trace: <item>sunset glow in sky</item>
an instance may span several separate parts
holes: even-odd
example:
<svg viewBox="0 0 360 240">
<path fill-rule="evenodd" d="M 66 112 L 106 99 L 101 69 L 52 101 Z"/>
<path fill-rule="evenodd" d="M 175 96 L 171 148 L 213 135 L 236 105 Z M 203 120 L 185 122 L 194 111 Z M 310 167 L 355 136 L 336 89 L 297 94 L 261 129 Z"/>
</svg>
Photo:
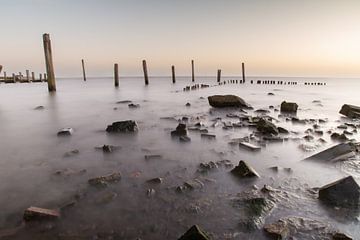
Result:
<svg viewBox="0 0 360 240">
<path fill-rule="evenodd" d="M 178 75 L 190 75 L 190 60 L 195 59 L 197 75 L 214 75 L 220 67 L 225 75 L 241 75 L 241 62 L 245 61 L 248 75 L 289 76 L 331 76 L 360 77 L 360 0 L 354 0 L 231 0 L 60 0 L 0 0 L 1 15 L 0 63 L 7 72 L 24 72 L 26 68 L 36 72 L 45 71 L 42 43 L 42 33 L 50 33 L 52 42 L 55 71 L 58 76 L 81 76 L 81 59 L 85 58 L 88 76 L 111 76 L 114 62 L 119 64 L 120 75 L 142 75 L 141 60 L 147 58 L 150 75 L 171 75 L 170 66 L 174 64 Z"/>
</svg>

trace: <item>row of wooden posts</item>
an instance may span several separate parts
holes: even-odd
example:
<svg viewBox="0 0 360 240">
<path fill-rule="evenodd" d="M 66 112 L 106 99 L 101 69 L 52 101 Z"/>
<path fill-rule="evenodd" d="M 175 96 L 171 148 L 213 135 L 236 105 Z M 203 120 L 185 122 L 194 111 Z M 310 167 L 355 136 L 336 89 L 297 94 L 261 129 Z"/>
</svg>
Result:
<svg viewBox="0 0 360 240">
<path fill-rule="evenodd" d="M 43 41 L 45 58 L 47 75 L 48 77 L 48 88 L 49 92 L 56 91 L 56 87 L 54 69 L 52 58 L 51 42 L 49 34 L 43 34 Z M 115 87 L 119 87 L 119 76 L 118 65 L 116 62 L 114 65 L 114 81 Z M 142 61 L 143 68 L 145 85 L 149 85 L 149 81 L 148 74 L 146 60 Z M 85 64 L 84 59 L 81 60 L 82 65 L 83 77 L 84 81 L 86 81 L 86 77 Z M 175 66 L 173 65 L 171 66 L 172 74 L 172 82 L 176 84 L 175 70 Z M 194 60 L 191 60 L 192 76 L 192 82 L 195 82 L 194 65 Z M 243 62 L 242 64 L 242 76 L 244 83 L 245 81 L 245 66 Z M 221 71 L 220 69 L 218 70 L 217 81 L 220 82 L 221 80 Z"/>
<path fill-rule="evenodd" d="M 47 75 L 45 72 L 44 74 L 40 73 L 38 79 L 36 79 L 35 74 L 34 72 L 31 72 L 31 79 L 30 76 L 30 71 L 28 70 L 26 70 L 26 76 L 27 77 L 23 78 L 24 77 L 20 71 L 18 75 L 17 75 L 14 73 L 12 73 L 12 76 L 7 76 L 7 72 L 5 70 L 3 73 L 3 77 L 0 77 L 2 82 L 8 83 L 23 82 L 40 82 L 47 81 Z"/>
</svg>

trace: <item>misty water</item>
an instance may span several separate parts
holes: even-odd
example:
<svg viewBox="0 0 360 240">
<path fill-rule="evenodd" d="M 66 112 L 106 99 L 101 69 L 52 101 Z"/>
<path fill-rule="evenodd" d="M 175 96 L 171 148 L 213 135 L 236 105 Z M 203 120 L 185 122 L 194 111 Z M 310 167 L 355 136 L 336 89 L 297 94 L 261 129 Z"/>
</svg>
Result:
<svg viewBox="0 0 360 240">
<path fill-rule="evenodd" d="M 319 187 L 351 174 L 357 181 L 360 177 L 359 158 L 355 158 L 345 162 L 322 164 L 300 160 L 335 144 L 327 130 L 342 132 L 336 127 L 343 123 L 359 123 L 341 116 L 338 112 L 344 103 L 360 105 L 360 99 L 356 90 L 360 85 L 356 79 L 256 78 L 249 78 L 245 84 L 229 84 L 184 92 L 183 88 L 192 83 L 189 77 L 178 78 L 174 85 L 168 77 L 150 78 L 150 86 L 145 86 L 142 78 L 120 78 L 120 87 L 115 89 L 111 78 L 90 78 L 86 83 L 79 79 L 57 79 L 57 94 L 48 94 L 46 83 L 0 84 L 0 153 L 0 229 L 10 229 L 21 225 L 23 211 L 30 206 L 54 209 L 65 205 L 77 196 L 76 204 L 63 210 L 61 219 L 55 223 L 22 227 L 16 234 L 3 238 L 13 239 L 177 239 L 192 225 L 197 224 L 215 239 L 268 239 L 261 228 L 252 232 L 244 232 L 239 229 L 240 212 L 231 204 L 231 199 L 243 191 L 262 187 L 266 184 L 285 193 L 264 223 L 272 223 L 283 217 L 294 216 L 306 217 L 327 223 L 356 239 L 360 239 L 359 213 L 353 211 L 349 213 L 322 205 L 314 194 L 309 194 L 312 188 Z M 266 143 L 259 152 L 253 152 L 230 145 L 231 139 L 247 136 L 256 129 L 246 128 L 223 129 L 222 125 L 212 127 L 214 118 L 221 117 L 223 122 L 237 122 L 237 119 L 225 117 L 229 113 L 241 113 L 235 109 L 218 110 L 210 107 L 206 97 L 216 94 L 234 94 L 243 98 L 256 109 L 270 109 L 269 115 L 280 121 L 275 124 L 295 132 L 289 135 L 287 141 Z M 277 115 L 281 113 L 268 108 L 272 104 L 277 110 L 283 100 L 297 102 L 299 106 L 297 117 L 301 119 L 327 119 L 326 123 L 320 125 L 325 134 L 309 142 L 302 138 L 313 124 L 294 124 Z M 197 173 L 198 164 L 228 159 L 235 167 L 241 159 L 254 167 L 261 177 L 252 181 L 234 178 L 229 172 L 231 168 L 220 168 L 205 175 Z M 211 134 L 216 134 L 216 140 L 201 139 L 199 131 L 188 131 L 191 143 L 183 143 L 171 138 L 170 133 L 184 116 L 189 118 L 188 126 L 201 121 Z M 105 130 L 113 121 L 136 120 L 140 130 L 134 134 L 108 134 Z M 103 189 L 94 188 L 88 184 L 88 179 L 111 173 L 119 170 L 122 176 L 121 180 Z M 203 187 L 182 193 L 176 192 L 174 188 L 197 177 L 204 183 Z M 250 84 L 251 79 L 297 81 L 299 85 L 264 85 Z M 65 127 L 74 128 L 73 136 L 58 137 L 56 132 Z M 105 144 L 119 146 L 118 150 L 107 154 L 97 148 Z M 196 83 L 216 84 L 215 78 L 198 77 Z M 141 107 L 133 109 L 117 101 L 130 100 Z M 157 185 L 146 183 L 150 178 L 162 177 L 165 181 Z M 269 170 L 273 166 L 291 168 L 292 172 Z M 146 160 L 144 155 L 159 154 L 163 158 Z M 304 85 L 304 82 L 327 82 L 322 86 Z M 79 150 L 78 154 L 64 156 L 68 151 Z M 101 201 L 108 195 L 114 196 L 108 201 Z M 147 189 L 155 189 L 154 193 L 148 196 Z M 355 134 L 349 137 L 359 140 L 359 135 Z M 252 109 L 247 114 L 257 116 Z M 309 146 L 309 152 L 299 146 Z M 44 109 L 34 110 L 38 106 L 44 106 Z M 316 141 L 321 137 L 326 143 Z M 224 79 L 241 79 L 233 77 Z M 190 103 L 190 108 L 184 105 Z"/>
</svg>

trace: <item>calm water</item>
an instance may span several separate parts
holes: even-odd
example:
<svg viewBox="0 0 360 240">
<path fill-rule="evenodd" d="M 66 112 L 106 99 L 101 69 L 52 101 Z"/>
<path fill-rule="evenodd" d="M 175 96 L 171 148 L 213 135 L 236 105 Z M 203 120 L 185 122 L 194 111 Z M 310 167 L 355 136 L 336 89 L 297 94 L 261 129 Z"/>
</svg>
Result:
<svg viewBox="0 0 360 240">
<path fill-rule="evenodd" d="M 198 224 L 216 239 L 266 239 L 261 230 L 250 233 L 241 233 L 238 228 L 239 215 L 231 205 L 229 199 L 242 191 L 251 189 L 254 184 L 261 187 L 265 184 L 290 191 L 289 197 L 275 209 L 267 219 L 266 224 L 287 216 L 304 216 L 326 222 L 359 240 L 360 234 L 357 212 L 349 220 L 334 210 L 322 206 L 317 200 L 306 195 L 308 188 L 318 187 L 350 174 L 359 180 L 360 174 L 358 158 L 346 163 L 327 165 L 300 162 L 303 158 L 334 144 L 326 133 L 322 137 L 328 142 L 324 144 L 309 143 L 303 140 L 266 144 L 258 154 L 230 146 L 228 142 L 233 138 L 248 136 L 254 130 L 246 128 L 225 130 L 221 127 L 211 127 L 212 119 L 221 116 L 224 121 L 236 121 L 225 117 L 228 112 L 211 109 L 205 97 L 215 94 L 235 94 L 242 97 L 256 109 L 266 108 L 270 105 L 278 107 L 283 100 L 298 102 L 298 118 L 329 119 L 322 127 L 324 132 L 350 120 L 341 117 L 338 112 L 344 103 L 360 105 L 358 94 L 360 83 L 359 79 L 321 79 L 281 78 L 287 81 L 299 81 L 298 85 L 250 85 L 250 79 L 263 79 L 276 80 L 280 78 L 249 78 L 246 84 L 230 84 L 187 92 L 181 90 L 191 82 L 189 77 L 178 78 L 176 84 L 171 84 L 171 78 L 150 78 L 150 85 L 145 88 L 142 78 L 122 78 L 118 89 L 113 88 L 112 78 L 89 79 L 86 83 L 79 79 L 58 79 L 56 94 L 49 94 L 45 83 L 0 85 L 0 153 L 0 230 L 17 226 L 21 220 L 24 209 L 30 206 L 57 208 L 68 202 L 76 194 L 85 194 L 74 207 L 68 209 L 58 224 L 24 229 L 10 239 L 46 239 L 53 237 L 84 236 L 88 239 L 100 239 L 93 236 L 117 234 L 122 239 L 176 239 L 193 224 Z M 240 160 L 245 160 L 255 168 L 262 177 L 254 182 L 242 181 L 231 177 L 227 168 L 210 173 L 205 177 L 217 182 L 207 181 L 204 188 L 181 194 L 176 193 L 173 188 L 195 177 L 198 164 L 202 162 L 216 161 L 228 158 L 236 166 Z M 173 117 L 180 120 L 183 116 L 199 117 L 211 133 L 217 136 L 215 141 L 204 141 L 198 132 L 188 132 L 192 140 L 190 144 L 182 144 L 171 139 L 170 132 L 179 122 L 160 118 Z M 110 135 L 103 130 L 112 122 L 129 119 L 137 120 L 139 127 L 139 133 Z M 121 181 L 101 190 L 88 186 L 87 179 L 120 170 L 122 177 Z M 295 125 L 278 117 L 279 112 L 271 111 L 270 115 L 280 120 L 277 125 L 300 133 L 290 135 L 301 138 L 312 125 Z M 108 155 L 94 148 L 105 144 L 120 146 L 119 150 Z M 63 127 L 72 127 L 75 133 L 70 137 L 58 137 L 56 132 Z M 274 173 L 267 168 L 274 166 L 293 168 L 293 174 Z M 149 178 L 163 177 L 165 182 L 156 186 L 145 183 Z M 141 106 L 136 109 L 129 109 L 127 104 L 116 104 L 122 100 L 130 100 Z M 161 154 L 164 158 L 148 161 L 144 160 L 145 154 Z M 110 193 L 117 193 L 116 197 L 107 203 L 102 203 L 100 198 Z M 299 148 L 300 144 L 317 145 L 315 151 L 308 152 Z M 327 86 L 304 86 L 305 81 L 327 82 Z M 215 78 L 199 78 L 196 82 L 215 84 Z M 65 153 L 78 148 L 80 154 L 70 157 L 64 157 Z M 146 193 L 149 188 L 155 189 L 155 195 L 149 198 Z M 40 105 L 44 106 L 44 110 L 33 110 Z M 315 104 L 312 100 L 320 100 L 322 104 Z M 64 174 L 54 174 L 59 170 L 63 170 Z M 268 96 L 267 92 L 273 92 L 275 96 Z M 360 139 L 357 134 L 350 138 Z M 188 101 L 192 107 L 184 106 Z"/>
</svg>

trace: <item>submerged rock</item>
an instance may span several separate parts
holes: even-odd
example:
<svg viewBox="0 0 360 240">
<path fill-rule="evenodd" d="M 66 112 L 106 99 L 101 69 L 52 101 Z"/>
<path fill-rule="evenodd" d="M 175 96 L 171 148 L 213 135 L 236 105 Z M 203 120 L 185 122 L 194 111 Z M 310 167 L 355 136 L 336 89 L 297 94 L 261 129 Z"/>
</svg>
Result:
<svg viewBox="0 0 360 240">
<path fill-rule="evenodd" d="M 123 121 L 113 122 L 112 125 L 108 125 L 106 129 L 107 132 L 117 133 L 120 132 L 134 132 L 138 131 L 137 123 L 135 121 L 131 120 L 127 120 Z"/>
<path fill-rule="evenodd" d="M 114 173 L 103 176 L 98 177 L 94 178 L 88 180 L 88 183 L 93 186 L 101 187 L 105 187 L 110 183 L 112 183 L 117 182 L 121 180 L 121 173 L 119 172 L 114 172 Z"/>
<path fill-rule="evenodd" d="M 348 142 L 349 143 L 341 143 L 322 151 L 309 157 L 303 160 L 312 160 L 328 162 L 333 162 L 335 161 L 347 159 L 355 156 L 356 147 L 352 144 Z"/>
<path fill-rule="evenodd" d="M 35 110 L 42 110 L 46 108 L 43 106 L 38 106 L 33 109 Z"/>
<path fill-rule="evenodd" d="M 344 104 L 339 112 L 340 113 L 350 118 L 359 118 L 360 116 L 360 107 L 352 105 L 346 104 Z"/>
<path fill-rule="evenodd" d="M 181 236 L 178 240 L 210 240 L 209 236 L 202 230 L 197 225 L 193 225 L 185 234 Z"/>
<path fill-rule="evenodd" d="M 131 103 L 127 105 L 129 106 L 127 107 L 134 109 L 135 108 L 139 108 L 140 106 L 140 104 L 137 104 Z"/>
<path fill-rule="evenodd" d="M 241 160 L 238 165 L 233 170 L 232 168 L 231 173 L 238 177 L 243 178 L 256 177 L 260 177 L 258 173 L 250 166 L 248 164 Z"/>
<path fill-rule="evenodd" d="M 180 142 L 190 142 L 191 140 L 191 138 L 187 136 L 180 136 L 179 138 Z"/>
<path fill-rule="evenodd" d="M 186 124 L 180 123 L 179 123 L 175 130 L 171 132 L 171 136 L 185 136 L 187 135 Z"/>
<path fill-rule="evenodd" d="M 339 141 L 345 141 L 349 140 L 347 136 L 343 133 L 341 134 L 335 132 L 333 133 L 332 133 L 330 137 L 331 137 L 331 139 Z"/>
<path fill-rule="evenodd" d="M 64 128 L 60 130 L 57 134 L 59 136 L 70 136 L 72 135 L 74 131 L 73 129 L 69 127 L 70 128 Z"/>
<path fill-rule="evenodd" d="M 26 221 L 37 220 L 55 220 L 59 218 L 60 218 L 60 213 L 58 210 L 52 209 L 48 209 L 36 207 L 30 207 L 24 211 L 23 219 Z"/>
<path fill-rule="evenodd" d="M 279 131 L 275 125 L 271 122 L 262 118 L 257 122 L 256 126 L 257 130 L 263 134 L 269 134 L 278 135 L 279 133 Z"/>
<path fill-rule="evenodd" d="M 232 107 L 246 108 L 250 108 L 252 107 L 241 98 L 237 96 L 233 95 L 212 95 L 214 96 L 209 96 L 208 99 L 210 106 L 217 108 Z"/>
<path fill-rule="evenodd" d="M 298 105 L 296 103 L 283 101 L 281 104 L 280 110 L 281 112 L 296 113 L 298 108 Z"/>
<path fill-rule="evenodd" d="M 358 207 L 360 204 L 360 187 L 357 183 L 352 176 L 349 176 L 344 178 L 324 186 L 319 189 L 319 199 L 329 204 L 338 206 L 349 207 Z"/>
</svg>

